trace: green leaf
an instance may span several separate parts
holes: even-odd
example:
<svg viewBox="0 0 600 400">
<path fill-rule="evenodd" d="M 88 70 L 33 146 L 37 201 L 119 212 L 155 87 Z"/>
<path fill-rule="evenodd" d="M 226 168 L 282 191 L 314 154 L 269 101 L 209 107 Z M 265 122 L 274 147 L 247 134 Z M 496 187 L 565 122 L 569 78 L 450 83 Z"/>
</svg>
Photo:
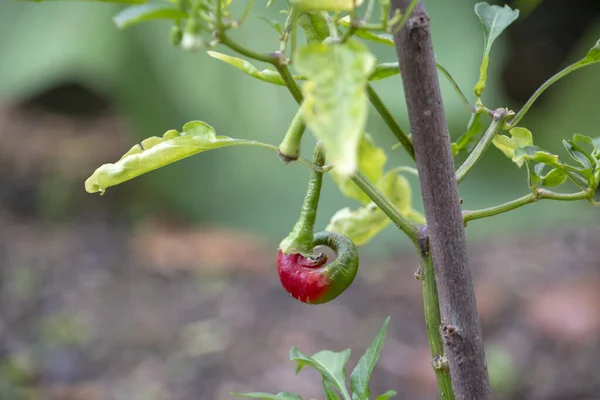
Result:
<svg viewBox="0 0 600 400">
<path fill-rule="evenodd" d="M 484 28 L 484 56 L 490 55 L 489 54 L 493 43 L 507 27 L 517 19 L 519 15 L 519 10 L 512 10 L 507 4 L 503 7 L 488 4 L 484 2 L 480 2 L 475 5 L 475 12 L 479 18 Z"/>
<path fill-rule="evenodd" d="M 517 148 L 515 151 L 515 155 L 513 160 L 517 165 L 521 166 L 524 160 L 531 160 L 537 162 L 543 163 L 548 165 L 556 167 L 563 168 L 563 166 L 559 163 L 558 156 L 547 151 L 537 146 L 526 146 L 522 148 Z"/>
<path fill-rule="evenodd" d="M 398 174 L 402 167 L 399 167 L 387 172 L 377 183 L 378 189 L 391 200 L 393 204 L 397 207 L 402 214 L 407 214 L 411 212 L 412 208 L 412 191 L 408 180 L 403 176 Z"/>
<path fill-rule="evenodd" d="M 299 48 L 295 56 L 296 68 L 309 79 L 303 86 L 305 97 L 301 107 L 303 119 L 318 140 L 322 141 L 329 159 L 339 172 L 346 175 L 353 174 L 358 165 L 358 145 L 367 120 L 368 104 L 366 93 L 366 84 L 375 67 L 375 58 L 363 44 L 353 39 L 350 39 L 344 43 L 312 43 Z"/>
<path fill-rule="evenodd" d="M 548 187 L 560 185 L 566 181 L 568 177 L 567 172 L 562 169 L 554 168 L 547 174 L 541 178 L 541 184 Z"/>
<path fill-rule="evenodd" d="M 261 16 L 259 18 L 264 21 L 281 35 L 283 34 L 283 27 L 282 27 L 280 22 L 276 20 Z"/>
<path fill-rule="evenodd" d="M 172 19 L 187 18 L 187 14 L 180 10 L 170 3 L 165 2 L 163 3 L 154 3 L 131 6 L 119 12 L 113 19 L 118 28 L 123 29 L 137 24 L 146 21 L 157 19 Z"/>
<path fill-rule="evenodd" d="M 481 121 L 482 114 L 471 114 L 471 117 L 467 126 L 467 131 L 462 134 L 457 140 L 453 148 L 453 155 L 455 156 L 463 150 L 470 151 L 473 144 L 477 143 L 480 136 L 483 132 L 484 127 Z"/>
<path fill-rule="evenodd" d="M 388 391 L 377 397 L 375 400 L 387 400 L 397 395 L 397 392 L 394 390 L 388 390 Z"/>
<path fill-rule="evenodd" d="M 388 226 L 391 221 L 375 203 L 370 203 L 364 207 L 352 210 L 348 207 L 342 208 L 333 215 L 328 225 L 324 230 L 339 233 L 349 238 L 357 246 L 361 246 L 367 243 L 376 235 Z"/>
<path fill-rule="evenodd" d="M 361 138 L 358 150 L 359 168 L 371 181 L 377 182 L 383 174 L 383 168 L 386 161 L 387 157 L 383 149 L 376 146 L 370 134 L 364 133 Z M 367 204 L 371 202 L 370 198 L 347 176 L 340 173 L 334 168 L 330 173 L 330 175 L 340 190 L 346 197 L 357 200 L 363 204 Z"/>
<path fill-rule="evenodd" d="M 338 395 L 334 390 L 332 386 L 323 379 L 322 383 L 326 397 L 326 400 L 340 400 L 340 399 Z"/>
<path fill-rule="evenodd" d="M 390 63 L 383 63 L 376 65 L 376 66 L 373 72 L 369 77 L 369 81 L 375 81 L 384 79 L 399 74 L 400 72 L 399 64 L 396 62 L 392 62 Z"/>
<path fill-rule="evenodd" d="M 291 4 L 297 7 L 302 10 L 319 11 L 352 11 L 355 7 L 358 8 L 362 4 L 363 0 L 291 0 Z"/>
<path fill-rule="evenodd" d="M 184 125 L 181 134 L 175 130 L 169 130 L 161 137 L 151 137 L 146 139 L 139 144 L 134 145 L 120 160 L 113 164 L 105 164 L 99 167 L 85 182 L 86 192 L 103 194 L 107 188 L 124 182 L 146 173 L 193 155 L 209 150 L 227 146 L 240 145 L 267 146 L 259 142 L 241 139 L 236 139 L 225 136 L 216 136 L 213 128 L 204 122 L 194 121 Z"/>
<path fill-rule="evenodd" d="M 306 12 L 301 15 L 298 19 L 299 24 L 305 33 L 308 43 L 320 43 L 329 36 L 329 27 L 325 18 L 320 12 Z"/>
<path fill-rule="evenodd" d="M 213 51 L 207 51 L 207 54 L 230 65 L 255 78 L 263 81 L 282 86 L 286 85 L 278 72 L 270 69 L 267 69 L 260 71 L 249 62 L 245 60 L 235 57 Z"/>
<path fill-rule="evenodd" d="M 594 63 L 600 62 L 600 41 L 599 39 L 591 49 L 590 49 L 585 57 L 577 63 L 578 65 L 583 66 Z"/>
<path fill-rule="evenodd" d="M 579 164 L 584 168 L 590 168 L 597 163 L 595 159 L 585 150 L 581 147 L 573 140 L 563 140 L 563 144 L 566 149 L 572 158 Z"/>
<path fill-rule="evenodd" d="M 600 137 L 596 138 L 591 138 L 591 137 L 576 133 L 573 136 L 572 140 L 576 143 L 586 143 L 592 147 L 592 151 L 588 153 L 594 158 L 598 160 L 600 156 Z"/>
<path fill-rule="evenodd" d="M 53 2 L 62 1 L 85 2 L 105 2 L 109 3 L 132 4 L 142 4 L 147 2 L 147 0 L 17 0 L 15 1 L 26 2 Z"/>
<path fill-rule="evenodd" d="M 358 37 L 376 43 L 384 44 L 390 46 L 394 46 L 393 35 L 385 33 L 383 34 L 376 34 L 368 30 L 357 28 L 354 33 Z M 340 25 L 347 28 L 350 26 L 350 16 L 348 15 L 339 20 Z"/>
<path fill-rule="evenodd" d="M 480 77 L 474 89 L 475 94 L 479 97 L 485 89 L 487 80 L 487 73 L 489 62 L 489 56 L 491 49 L 493 43 L 508 26 L 518 18 L 519 14 L 519 10 L 513 10 L 507 5 L 501 7 L 494 5 L 490 5 L 484 2 L 475 4 L 475 12 L 478 16 L 483 26 L 484 32 L 484 52 L 480 70 Z"/>
<path fill-rule="evenodd" d="M 242 397 L 258 399 L 269 400 L 303 400 L 300 395 L 289 392 L 282 392 L 275 394 L 276 395 L 260 392 L 256 392 L 252 393 L 230 393 L 230 395 L 238 397 Z"/>
<path fill-rule="evenodd" d="M 522 166 L 523 162 L 522 158 L 517 157 L 515 153 L 517 149 L 532 145 L 533 141 L 531 132 L 525 128 L 519 127 L 515 127 L 509 131 L 511 138 L 504 135 L 496 135 L 493 140 L 492 143 L 508 157 L 514 161 L 520 167 Z"/>
<path fill-rule="evenodd" d="M 342 352 L 333 352 L 328 350 L 324 350 L 316 353 L 311 357 L 306 356 L 295 347 L 291 347 L 289 359 L 297 362 L 296 374 L 306 366 L 309 366 L 317 370 L 321 375 L 324 381 L 329 385 L 340 392 L 348 400 L 349 396 L 345 386 L 346 374 L 344 367 L 348 360 L 351 350 L 347 349 Z"/>
<path fill-rule="evenodd" d="M 379 358 L 390 317 L 387 317 L 375 338 L 361 358 L 352 373 L 350 378 L 350 382 L 353 400 L 369 399 L 371 395 L 369 386 L 369 382 L 375 365 Z"/>
<path fill-rule="evenodd" d="M 349 207 L 341 209 L 333 215 L 328 225 L 325 230 L 339 233 L 348 237 L 358 246 L 364 245 L 391 223 L 391 221 L 383 211 L 374 203 L 371 202 L 365 206 L 352 211 Z M 424 223 L 425 219 L 421 214 L 412 208 L 411 201 L 411 189 L 408 180 L 402 176 L 397 174 L 401 167 L 387 172 L 377 183 L 377 187 L 397 206 L 402 215 L 416 223 Z"/>
</svg>

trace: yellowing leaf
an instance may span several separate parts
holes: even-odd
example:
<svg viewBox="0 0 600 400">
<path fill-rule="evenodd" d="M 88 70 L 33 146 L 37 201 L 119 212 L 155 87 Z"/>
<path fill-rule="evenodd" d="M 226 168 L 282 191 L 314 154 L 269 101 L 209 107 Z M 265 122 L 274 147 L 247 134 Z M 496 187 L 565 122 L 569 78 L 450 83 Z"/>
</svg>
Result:
<svg viewBox="0 0 600 400">
<path fill-rule="evenodd" d="M 387 158 L 383 149 L 376 146 L 372 138 L 368 133 L 363 133 L 358 149 L 359 155 L 359 168 L 364 175 L 368 177 L 371 181 L 377 182 L 381 177 L 383 173 L 383 168 Z M 366 205 L 371 201 L 369 197 L 347 176 L 340 173 L 334 168 L 330 173 L 332 178 L 341 191 L 346 197 L 354 199 Z"/>
<path fill-rule="evenodd" d="M 496 135 L 493 140 L 492 143 L 508 157 L 516 163 L 520 168 L 523 164 L 524 160 L 516 155 L 515 151 L 520 148 L 524 148 L 533 145 L 533 141 L 531 132 L 525 128 L 519 127 L 515 127 L 509 131 L 511 135 L 511 138 L 505 135 Z"/>
<path fill-rule="evenodd" d="M 248 61 L 235 57 L 213 51 L 207 51 L 207 54 L 214 58 L 215 58 L 235 67 L 248 75 L 263 81 L 283 86 L 286 85 L 278 72 L 270 69 L 259 70 Z"/>
<path fill-rule="evenodd" d="M 366 84 L 375 66 L 375 58 L 361 42 L 351 39 L 344 44 L 334 43 L 314 43 L 303 46 L 294 55 L 297 71 L 307 76 L 308 81 L 304 85 L 304 100 L 301 107 L 302 117 L 311 131 L 323 144 L 331 162 L 341 174 L 350 175 L 355 172 L 358 165 L 358 145 L 367 120 L 368 102 L 366 94 Z"/>
<path fill-rule="evenodd" d="M 391 221 L 388 217 L 381 209 L 371 202 L 365 206 L 354 210 L 348 208 L 344 208 L 335 213 L 325 230 L 336 232 L 344 235 L 348 237 L 358 246 L 366 244 L 377 234 L 387 227 Z M 424 223 L 425 219 L 421 214 L 412 208 L 411 189 L 408 180 L 402 176 L 398 174 L 398 168 L 387 172 L 377 183 L 378 188 L 394 203 L 404 217 L 409 219 L 416 223 Z"/>
<path fill-rule="evenodd" d="M 292 0 L 291 3 L 292 5 L 296 6 L 302 10 L 319 11 L 351 11 L 354 7 L 358 8 L 362 4 L 363 0 Z"/>
<path fill-rule="evenodd" d="M 201 152 L 227 146 L 238 145 L 245 145 L 264 146 L 261 142 L 232 138 L 225 136 L 216 136 L 213 128 L 204 122 L 194 121 L 185 124 L 181 133 L 174 130 L 169 130 L 161 137 L 151 137 L 132 147 L 120 160 L 113 164 L 105 164 L 99 167 L 85 182 L 86 192 L 103 194 L 107 187 L 116 185 L 177 161 Z"/>
</svg>

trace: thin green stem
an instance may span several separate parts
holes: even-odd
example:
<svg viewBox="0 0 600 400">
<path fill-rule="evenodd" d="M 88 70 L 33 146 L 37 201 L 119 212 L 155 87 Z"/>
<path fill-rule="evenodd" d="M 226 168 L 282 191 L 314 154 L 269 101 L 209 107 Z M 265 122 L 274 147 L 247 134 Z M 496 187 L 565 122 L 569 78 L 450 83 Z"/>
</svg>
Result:
<svg viewBox="0 0 600 400">
<path fill-rule="evenodd" d="M 281 242 L 280 247 L 284 254 L 299 253 L 308 256 L 312 253 L 313 247 L 314 226 L 316 219 L 322 184 L 323 174 L 313 170 L 309 182 L 308 187 L 299 218 L 289 235 Z M 321 166 L 324 164 L 325 156 L 321 144 L 317 143 L 315 147 L 313 158 L 313 164 Z"/>
<path fill-rule="evenodd" d="M 432 358 L 432 364 L 434 369 L 441 400 L 453 400 L 454 398 L 450 373 L 447 360 L 444 354 L 443 344 L 442 339 L 440 334 L 441 320 L 438 294 L 433 261 L 425 239 L 420 246 L 425 247 L 421 249 L 419 274 L 415 276 L 422 281 L 422 286 L 425 320 Z"/>
<path fill-rule="evenodd" d="M 465 223 L 472 220 L 480 219 L 498 215 L 537 201 L 539 200 L 546 199 L 562 201 L 590 200 L 594 194 L 587 191 L 588 190 L 575 193 L 559 193 L 544 189 L 536 189 L 534 192 L 503 204 L 479 210 L 469 211 L 463 211 L 463 219 Z"/>
<path fill-rule="evenodd" d="M 398 228 L 408 236 L 415 245 L 418 245 L 418 238 L 417 227 L 407 219 L 403 217 L 397 207 L 360 171 L 358 171 L 350 177 L 355 184 L 387 215 Z"/>
<path fill-rule="evenodd" d="M 553 84 L 565 76 L 584 66 L 577 63 L 575 63 L 567 67 L 550 78 L 539 87 L 534 93 L 527 101 L 523 107 L 518 111 L 514 118 L 507 122 L 506 131 L 516 126 L 528 111 L 540 95 Z"/>
<path fill-rule="evenodd" d="M 448 71 L 440 64 L 436 61 L 436 66 L 439 71 L 444 75 L 456 92 L 464 105 L 465 105 L 469 112 L 474 113 L 477 111 L 470 103 L 460 88 L 457 83 Z"/>
<path fill-rule="evenodd" d="M 459 185 L 462 181 L 475 165 L 489 146 L 496 135 L 501 128 L 502 122 L 509 114 L 506 109 L 499 109 L 494 112 L 492 121 L 482 138 L 476 146 L 456 172 L 456 179 Z"/>
<path fill-rule="evenodd" d="M 372 13 L 374 8 L 375 0 L 369 0 L 364 16 L 364 20 L 367 22 L 371 19 Z"/>
<path fill-rule="evenodd" d="M 245 47 L 232 40 L 223 32 L 219 32 L 218 35 L 219 42 L 242 55 L 255 60 L 264 62 L 269 63 L 274 65 L 278 62 L 278 57 L 272 54 L 265 54 L 256 52 Z"/>
<path fill-rule="evenodd" d="M 396 137 L 399 142 L 406 150 L 413 160 L 415 160 L 414 150 L 412 142 L 408 136 L 398 124 L 374 89 L 370 84 L 367 84 L 367 94 L 370 101 L 392 132 Z"/>
<path fill-rule="evenodd" d="M 301 104 L 303 100 L 303 95 L 301 90 L 299 86 L 294 79 L 287 65 L 283 64 L 280 59 L 279 62 L 272 63 L 277 70 L 281 76 L 286 86 L 298 104 Z"/>
<path fill-rule="evenodd" d="M 328 172 L 334 168 L 330 165 L 319 166 L 306 159 L 299 157 L 296 161 L 310 168 L 314 171 L 324 173 Z M 238 145 L 242 145 L 260 147 L 264 148 L 278 152 L 278 147 L 267 143 L 257 141 L 249 140 L 241 140 L 240 138 Z"/>
<path fill-rule="evenodd" d="M 353 6 L 352 10 L 349 15 L 350 22 L 348 27 L 341 39 L 342 44 L 343 43 L 353 35 L 357 28 L 356 23 L 356 0 L 353 0 Z"/>
</svg>

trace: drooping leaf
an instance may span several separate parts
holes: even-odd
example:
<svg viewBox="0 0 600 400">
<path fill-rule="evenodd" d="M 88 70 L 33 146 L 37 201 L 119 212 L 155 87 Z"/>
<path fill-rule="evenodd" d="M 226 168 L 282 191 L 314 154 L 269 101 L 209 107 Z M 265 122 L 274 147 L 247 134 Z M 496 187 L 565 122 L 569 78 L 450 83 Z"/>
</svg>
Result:
<svg viewBox="0 0 600 400">
<path fill-rule="evenodd" d="M 345 384 L 346 380 L 345 364 L 346 364 L 352 350 L 348 349 L 342 352 L 333 352 L 328 350 L 324 350 L 316 353 L 311 357 L 306 356 L 295 347 L 291 347 L 289 359 L 297 362 L 296 374 L 305 367 L 309 366 L 317 370 L 321 375 L 325 383 L 339 391 L 345 398 L 349 397 Z"/>
<path fill-rule="evenodd" d="M 275 70 L 267 69 L 260 71 L 249 62 L 245 60 L 235 57 L 213 51 L 207 51 L 207 54 L 214 58 L 224 62 L 259 80 L 282 86 L 286 86 L 279 73 Z"/>
<path fill-rule="evenodd" d="M 545 176 L 541 177 L 541 185 L 549 187 L 556 186 L 560 185 L 566 181 L 568 177 L 567 173 L 563 169 L 555 168 L 549 172 Z"/>
<path fill-rule="evenodd" d="M 462 134 L 452 146 L 453 154 L 455 156 L 459 153 L 464 150 L 470 151 L 473 144 L 475 144 L 478 140 L 483 131 L 483 125 L 481 121 L 482 114 L 471 114 L 471 117 L 467 126 L 467 131 Z"/>
<path fill-rule="evenodd" d="M 388 390 L 388 391 L 378 396 L 375 400 L 387 400 L 397 395 L 397 392 L 394 390 Z"/>
<path fill-rule="evenodd" d="M 369 347 L 360 359 L 357 365 L 351 374 L 350 382 L 353 400 L 370 399 L 371 393 L 370 394 L 369 382 L 375 365 L 379 358 L 390 317 L 387 317 L 384 322 L 378 333 Z"/>
<path fill-rule="evenodd" d="M 366 83 L 375 66 L 375 58 L 361 42 L 351 39 L 343 43 L 312 43 L 299 48 L 295 56 L 296 68 L 309 79 L 304 85 L 304 100 L 301 107 L 303 118 L 310 129 L 323 144 L 332 163 L 342 174 L 351 175 L 358 167 L 358 145 L 367 120 L 368 104 L 366 93 Z"/>
<path fill-rule="evenodd" d="M 369 77 L 369 81 L 375 81 L 380 80 L 399 74 L 400 72 L 399 64 L 396 62 L 392 62 L 390 63 L 383 63 L 376 65 L 376 66 L 373 72 Z"/>
<path fill-rule="evenodd" d="M 137 5 L 126 8 L 113 17 L 114 22 L 118 28 L 123 29 L 140 23 L 145 21 L 157 19 L 170 19 L 187 18 L 187 14 L 174 6 L 173 4 L 166 2 Z"/>
<path fill-rule="evenodd" d="M 368 133 L 364 133 L 361 138 L 358 151 L 359 155 L 359 169 L 372 181 L 377 182 L 383 174 L 383 168 L 386 161 L 387 157 L 383 149 L 376 146 L 372 138 Z M 330 173 L 330 175 L 338 187 L 345 196 L 356 200 L 364 204 L 370 203 L 370 199 L 349 177 L 338 172 L 334 168 Z"/>
<path fill-rule="evenodd" d="M 291 0 L 291 4 L 297 7 L 302 10 L 317 11 L 350 11 L 358 7 L 362 4 L 363 0 Z"/>
<path fill-rule="evenodd" d="M 475 12 L 479 18 L 484 28 L 484 55 L 489 55 L 493 43 L 507 27 L 517 19 L 519 15 L 519 10 L 512 10 L 507 4 L 503 7 L 495 5 L 490 5 L 484 2 L 480 2 L 475 5 Z"/>
<path fill-rule="evenodd" d="M 232 396 L 249 398 L 267 400 L 302 400 L 302 397 L 300 395 L 289 392 L 281 392 L 276 394 L 272 394 L 260 392 L 254 392 L 252 393 L 230 393 Z"/>
<path fill-rule="evenodd" d="M 105 164 L 99 167 L 85 182 L 85 188 L 87 192 L 92 193 L 100 192 L 101 195 L 107 188 L 124 182 L 151 171 L 188 157 L 205 151 L 227 146 L 240 145 L 264 145 L 256 141 L 232 138 L 225 136 L 216 136 L 214 129 L 209 125 L 201 121 L 193 121 L 184 125 L 181 133 L 174 130 L 169 130 L 161 137 L 151 137 L 146 139 L 139 144 L 134 145 L 120 160 L 113 164 Z"/>
</svg>

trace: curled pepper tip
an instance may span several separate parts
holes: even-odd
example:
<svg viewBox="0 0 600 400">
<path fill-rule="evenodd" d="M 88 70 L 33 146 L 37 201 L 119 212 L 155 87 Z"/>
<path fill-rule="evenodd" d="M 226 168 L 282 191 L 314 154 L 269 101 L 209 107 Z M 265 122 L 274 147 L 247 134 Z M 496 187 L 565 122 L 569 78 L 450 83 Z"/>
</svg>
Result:
<svg viewBox="0 0 600 400">
<path fill-rule="evenodd" d="M 314 246 L 325 245 L 333 249 L 337 256 L 336 260 L 327 264 L 328 258 L 322 253 L 311 256 L 305 256 L 299 253 L 285 254 L 281 249 L 279 250 L 277 268 L 280 280 L 284 288 L 291 296 L 300 301 L 309 304 L 320 304 L 328 302 L 336 298 L 348 288 L 355 278 L 358 267 L 358 253 L 355 246 L 350 239 L 340 234 L 329 232 L 320 232 L 314 235 Z"/>
</svg>

